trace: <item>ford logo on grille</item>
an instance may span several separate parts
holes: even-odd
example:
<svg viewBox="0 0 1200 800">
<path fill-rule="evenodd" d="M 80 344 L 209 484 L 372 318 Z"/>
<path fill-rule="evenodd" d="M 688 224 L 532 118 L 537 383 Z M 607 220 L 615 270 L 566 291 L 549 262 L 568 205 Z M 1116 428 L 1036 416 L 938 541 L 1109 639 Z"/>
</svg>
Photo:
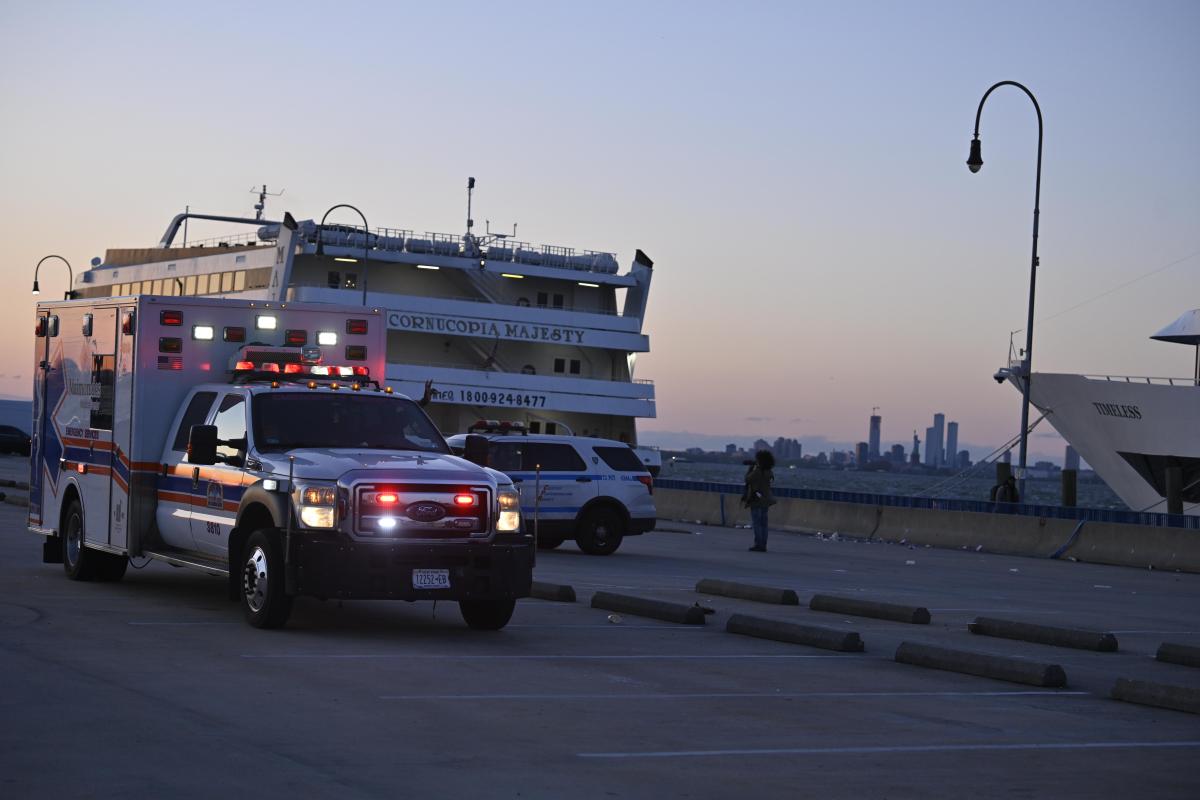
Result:
<svg viewBox="0 0 1200 800">
<path fill-rule="evenodd" d="M 446 516 L 446 509 L 440 504 L 429 501 L 421 501 L 408 505 L 406 512 L 407 516 L 414 521 L 429 523 L 439 520 Z"/>
</svg>

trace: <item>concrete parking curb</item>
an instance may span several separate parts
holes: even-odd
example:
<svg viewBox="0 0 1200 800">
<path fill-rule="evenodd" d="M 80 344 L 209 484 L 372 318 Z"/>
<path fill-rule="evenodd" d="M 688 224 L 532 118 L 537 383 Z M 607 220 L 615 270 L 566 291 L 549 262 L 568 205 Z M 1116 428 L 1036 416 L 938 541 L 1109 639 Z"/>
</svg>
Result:
<svg viewBox="0 0 1200 800">
<path fill-rule="evenodd" d="M 1200 689 L 1122 678 L 1118 678 L 1111 692 L 1111 698 L 1126 702 L 1175 710 L 1200 715 Z"/>
<path fill-rule="evenodd" d="M 968 628 L 973 634 L 1027 641 L 1055 646 L 1106 652 L 1115 652 L 1119 649 L 1116 637 L 1110 633 L 1080 629 L 1055 627 L 1015 621 L 983 617 L 978 617 L 974 622 L 968 624 Z"/>
<path fill-rule="evenodd" d="M 1192 646 L 1175 643 L 1163 642 L 1157 652 L 1156 657 L 1159 661 L 1194 667 L 1200 667 L 1200 646 Z"/>
<path fill-rule="evenodd" d="M 818 594 L 813 596 L 809 605 L 810 610 L 897 621 L 912 624 L 930 624 L 931 616 L 927 608 Z"/>
<path fill-rule="evenodd" d="M 597 592 L 592 596 L 591 607 L 658 619 L 681 624 L 696 625 L 705 625 L 705 612 L 699 607 L 607 592 Z"/>
<path fill-rule="evenodd" d="M 773 604 L 799 606 L 799 600 L 794 590 L 759 586 L 715 579 L 702 579 L 696 585 L 695 592 Z"/>
<path fill-rule="evenodd" d="M 572 586 L 533 581 L 531 589 L 531 597 L 551 601 L 575 603 L 577 598 L 575 591 Z"/>
<path fill-rule="evenodd" d="M 864 650 L 864 644 L 857 632 L 817 626 L 812 626 L 735 614 L 730 617 L 726 626 L 726 632 L 844 652 L 860 652 Z"/>
<path fill-rule="evenodd" d="M 895 654 L 895 662 L 968 674 L 1011 682 L 1050 688 L 1061 688 L 1066 686 L 1066 673 L 1060 665 L 1044 664 L 1024 659 L 977 652 L 951 649 L 911 642 L 902 642 Z"/>
</svg>

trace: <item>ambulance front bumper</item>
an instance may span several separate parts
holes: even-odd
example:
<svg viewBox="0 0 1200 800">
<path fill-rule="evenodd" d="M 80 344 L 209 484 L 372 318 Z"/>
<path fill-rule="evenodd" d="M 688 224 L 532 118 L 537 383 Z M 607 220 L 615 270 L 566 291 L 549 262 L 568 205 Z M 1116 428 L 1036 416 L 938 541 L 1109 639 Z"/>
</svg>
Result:
<svg viewBox="0 0 1200 800">
<path fill-rule="evenodd" d="M 362 542 L 347 536 L 293 532 L 287 574 L 288 594 L 345 599 L 452 600 L 473 599 L 515 599 L 530 596 L 535 553 L 531 537 L 519 535 L 478 542 Z"/>
</svg>

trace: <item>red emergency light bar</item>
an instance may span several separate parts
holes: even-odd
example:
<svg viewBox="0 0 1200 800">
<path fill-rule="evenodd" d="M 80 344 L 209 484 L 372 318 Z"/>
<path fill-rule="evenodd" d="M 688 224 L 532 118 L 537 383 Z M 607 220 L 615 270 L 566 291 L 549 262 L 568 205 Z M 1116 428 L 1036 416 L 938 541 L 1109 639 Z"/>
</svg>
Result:
<svg viewBox="0 0 1200 800">
<path fill-rule="evenodd" d="M 240 360 L 235 363 L 234 372 L 269 372 L 295 375 L 310 374 L 316 376 L 331 377 L 370 376 L 369 368 L 364 366 L 343 366 L 315 365 L 309 366 L 291 362 L 282 364 L 271 362 L 264 362 L 257 364 L 249 360 Z"/>
<path fill-rule="evenodd" d="M 368 332 L 368 322 L 364 319 L 348 319 L 346 323 L 346 330 L 347 334 L 364 335 Z"/>
<path fill-rule="evenodd" d="M 160 324 L 166 326 L 182 326 L 183 318 L 182 312 L 175 310 L 162 310 L 160 313 Z"/>
</svg>

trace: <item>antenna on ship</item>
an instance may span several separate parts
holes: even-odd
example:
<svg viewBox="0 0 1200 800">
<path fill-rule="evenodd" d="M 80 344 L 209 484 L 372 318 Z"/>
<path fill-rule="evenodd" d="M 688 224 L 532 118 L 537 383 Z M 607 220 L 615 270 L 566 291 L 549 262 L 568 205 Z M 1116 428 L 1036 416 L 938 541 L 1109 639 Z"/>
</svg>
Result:
<svg viewBox="0 0 1200 800">
<path fill-rule="evenodd" d="M 267 190 L 267 184 L 262 184 L 261 189 L 253 187 L 249 190 L 252 194 L 257 193 L 259 198 L 254 207 L 256 213 L 255 220 L 261 220 L 265 209 L 265 201 L 267 197 L 278 197 L 283 195 L 286 190 L 282 190 L 277 193 L 269 193 Z"/>
<path fill-rule="evenodd" d="M 468 177 L 467 187 L 468 191 L 467 216 L 467 236 L 471 235 L 474 222 L 471 215 L 472 196 L 476 181 L 474 177 Z"/>
</svg>

